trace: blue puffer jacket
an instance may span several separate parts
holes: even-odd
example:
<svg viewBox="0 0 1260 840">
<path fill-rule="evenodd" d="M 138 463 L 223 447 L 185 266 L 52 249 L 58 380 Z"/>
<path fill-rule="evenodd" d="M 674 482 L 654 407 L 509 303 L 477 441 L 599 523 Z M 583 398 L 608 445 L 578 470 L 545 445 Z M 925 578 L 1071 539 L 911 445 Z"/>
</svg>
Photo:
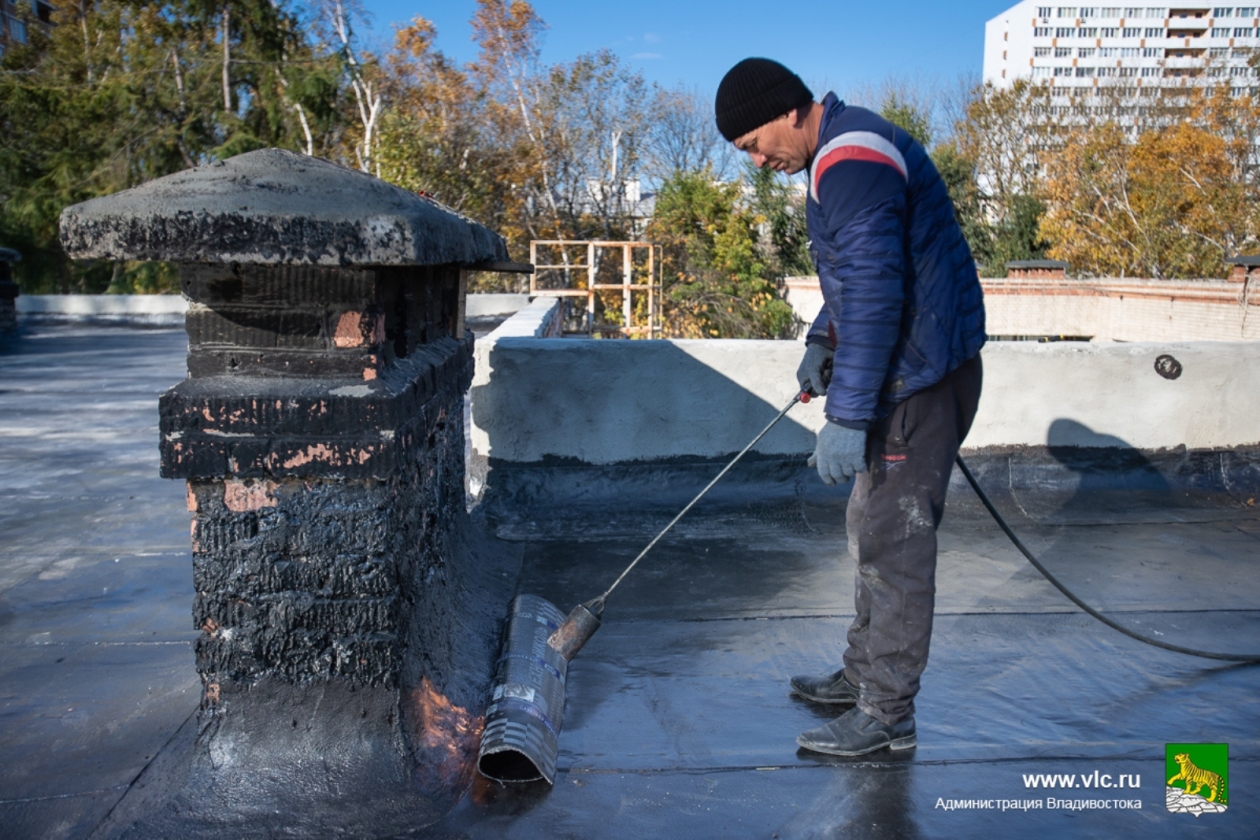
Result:
<svg viewBox="0 0 1260 840">
<path fill-rule="evenodd" d="M 806 340 L 835 347 L 834 368 L 824 410 L 829 420 L 863 430 L 909 396 L 936 383 L 979 351 L 986 340 L 982 293 L 971 251 L 960 229 L 945 184 L 922 146 L 905 132 L 869 110 L 844 105 L 833 93 L 826 96 L 817 152 L 811 164 L 807 222 L 825 303 Z"/>
</svg>

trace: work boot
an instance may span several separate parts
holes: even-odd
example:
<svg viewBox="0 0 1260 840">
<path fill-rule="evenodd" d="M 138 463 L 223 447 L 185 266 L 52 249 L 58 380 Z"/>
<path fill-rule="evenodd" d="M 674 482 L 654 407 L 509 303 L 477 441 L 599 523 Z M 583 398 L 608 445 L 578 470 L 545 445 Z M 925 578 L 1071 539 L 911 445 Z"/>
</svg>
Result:
<svg viewBox="0 0 1260 840">
<path fill-rule="evenodd" d="M 796 740 L 800 746 L 812 751 L 841 756 L 855 756 L 867 754 L 887 747 L 893 750 L 909 749 L 916 745 L 915 725 L 912 715 L 891 725 L 885 725 L 859 709 L 855 708 L 848 711 L 838 718 L 818 728 L 802 733 Z"/>
<path fill-rule="evenodd" d="M 843 673 L 842 669 L 832 674 L 820 677 L 801 675 L 791 677 L 790 684 L 793 692 L 801 697 L 814 702 L 826 704 L 856 704 L 858 697 L 858 689 L 849 683 Z"/>
</svg>

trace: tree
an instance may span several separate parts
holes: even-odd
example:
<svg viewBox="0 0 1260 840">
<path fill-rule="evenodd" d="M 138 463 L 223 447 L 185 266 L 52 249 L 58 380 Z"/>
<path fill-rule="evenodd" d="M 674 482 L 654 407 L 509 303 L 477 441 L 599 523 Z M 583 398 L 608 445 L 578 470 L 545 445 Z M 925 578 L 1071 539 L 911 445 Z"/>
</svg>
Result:
<svg viewBox="0 0 1260 840">
<path fill-rule="evenodd" d="M 1004 263 L 1012 254 L 1035 255 L 1040 251 L 1035 238 L 1028 233 L 1037 229 L 1035 219 L 1030 222 L 1029 216 L 1038 212 L 1037 194 L 1040 187 L 1039 155 L 1052 141 L 1049 113 L 1049 89 L 1020 78 L 1010 88 L 997 88 L 989 84 L 976 88 L 960 122 L 955 126 L 954 153 L 958 159 L 949 162 L 974 167 L 980 214 L 988 223 L 990 236 L 980 236 L 974 223 L 970 225 L 977 252 L 984 256 L 982 270 L 992 274 L 1005 275 Z"/>
<path fill-rule="evenodd" d="M 499 231 L 511 231 L 511 239 L 521 240 L 518 218 L 524 211 L 522 195 L 516 186 L 531 177 L 520 165 L 520 155 L 493 145 L 494 132 L 485 120 L 485 92 L 475 87 L 469 73 L 458 68 L 432 46 L 437 32 L 429 21 L 419 17 L 397 33 L 394 48 L 386 59 L 386 92 L 390 104 L 381 121 L 376 159 L 383 178 L 411 190 L 427 192 L 457 211 L 464 213 Z"/>
<path fill-rule="evenodd" d="M 707 166 L 722 178 L 732 167 L 732 146 L 723 139 L 716 128 L 711 103 L 704 100 L 694 91 L 680 88 L 669 89 L 656 86 L 648 112 L 652 115 L 646 131 L 645 174 L 659 184 L 677 173 L 703 171 Z"/>
<path fill-rule="evenodd" d="M 18 278 L 28 292 L 169 287 L 173 273 L 134 265 L 72 265 L 60 250 L 56 224 L 63 207 L 201 163 L 262 146 L 298 147 L 302 140 L 301 121 L 292 106 L 284 91 L 282 65 L 303 60 L 312 52 L 296 16 L 279 3 L 238 0 L 230 7 L 187 0 L 149 4 L 110 0 L 59 5 L 49 35 L 33 30 L 29 45 L 11 47 L 0 62 L 0 195 L 4 196 L 0 233 L 27 257 L 18 267 Z"/>
<path fill-rule="evenodd" d="M 756 227 L 762 219 L 741 206 L 742 184 L 717 182 L 711 170 L 692 173 L 679 173 L 664 182 L 657 196 L 656 211 L 647 231 L 650 239 L 662 245 L 662 284 L 667 303 L 664 313 L 667 333 L 679 337 L 785 338 L 794 333 L 795 318 L 790 307 L 778 296 L 775 283 L 769 277 L 757 244 Z"/>
<path fill-rule="evenodd" d="M 879 113 L 885 119 L 904 130 L 927 150 L 931 148 L 933 143 L 933 133 L 930 114 L 926 109 L 897 90 L 889 90 L 880 105 Z"/>
<path fill-rule="evenodd" d="M 553 66 L 540 90 L 538 120 L 548 135 L 552 174 L 551 186 L 564 228 L 575 238 L 627 238 L 632 232 L 625 226 L 627 203 L 625 184 L 638 176 L 648 117 L 642 107 L 646 89 L 640 76 L 623 68 L 613 53 L 603 50 L 579 57 L 567 65 Z"/>
<path fill-rule="evenodd" d="M 948 190 L 954 207 L 956 220 L 969 244 L 977 264 L 982 266 L 993 262 L 995 250 L 994 234 L 985 215 L 985 207 L 977 181 L 977 168 L 975 162 L 960 152 L 956 143 L 952 140 L 936 147 L 930 155 Z"/>
<path fill-rule="evenodd" d="M 809 239 L 806 220 L 804 191 L 793 189 L 793 182 L 768 168 L 760 169 L 746 162 L 745 177 L 752 188 L 751 209 L 762 221 L 759 227 L 762 234 L 760 238 L 768 275 L 777 280 L 786 277 L 812 274 L 815 269 L 808 247 Z"/>
<path fill-rule="evenodd" d="M 1045 194 L 1048 207 L 1040 232 L 1053 243 L 1049 253 L 1090 274 L 1155 277 L 1195 277 L 1222 276 L 1226 258 L 1257 240 L 1252 138 L 1257 116 L 1250 98 L 1234 99 L 1218 91 L 1194 94 L 1185 120 L 1145 132 L 1133 143 L 1114 122 L 1093 130 L 1078 129 L 1058 151 L 1048 156 Z"/>
</svg>

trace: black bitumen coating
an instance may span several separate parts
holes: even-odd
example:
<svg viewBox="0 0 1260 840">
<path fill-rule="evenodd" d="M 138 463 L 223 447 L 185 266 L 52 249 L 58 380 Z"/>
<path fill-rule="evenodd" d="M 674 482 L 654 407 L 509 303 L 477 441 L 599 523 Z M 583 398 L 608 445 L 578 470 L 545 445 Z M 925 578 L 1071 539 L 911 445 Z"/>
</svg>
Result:
<svg viewBox="0 0 1260 840">
<path fill-rule="evenodd" d="M 964 490 L 955 485 L 942 530 L 934 650 L 917 704 L 918 748 L 907 753 L 834 760 L 797 750 L 795 736 L 836 713 L 788 696 L 789 676 L 835 668 L 851 610 L 852 564 L 844 552 L 843 494 L 817 489 L 803 472 L 799 493 L 700 505 L 619 588 L 607 606 L 602 627 L 571 665 L 556 785 L 509 788 L 479 781 L 446 818 L 415 833 L 431 838 L 564 837 L 1260 837 L 1260 670 L 1162 652 L 1125 638 L 1076 611 L 1017 554 Z M 41 326 L 0 351 L 0 838 L 87 837 L 195 709 L 191 568 L 183 484 L 157 478 L 157 394 L 183 378 L 183 332 Z M 1089 602 L 1136 628 L 1177 644 L 1235 652 L 1260 651 L 1260 509 L 1241 499 L 1111 487 L 1095 490 L 1085 481 L 1077 490 L 1016 488 L 997 499 L 1014 526 L 1049 567 Z M 581 509 L 537 509 L 497 521 L 498 534 L 525 547 L 520 590 L 546 596 L 564 610 L 599 593 L 669 517 L 669 512 L 629 497 Z M 1227 742 L 1230 748 L 1229 811 L 1196 819 L 1164 810 L 1164 743 Z M 1139 799 L 1141 810 L 947 810 L 936 805 L 953 800 L 1042 800 Z M 1026 790 L 1023 773 L 1089 773 L 1140 774 L 1137 791 Z"/>
</svg>

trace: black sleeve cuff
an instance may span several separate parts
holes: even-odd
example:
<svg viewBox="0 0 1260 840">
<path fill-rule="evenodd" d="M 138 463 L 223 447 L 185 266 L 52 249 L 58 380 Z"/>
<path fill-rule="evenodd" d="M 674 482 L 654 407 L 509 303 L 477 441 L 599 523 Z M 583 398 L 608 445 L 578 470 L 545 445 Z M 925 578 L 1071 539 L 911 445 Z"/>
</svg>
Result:
<svg viewBox="0 0 1260 840">
<path fill-rule="evenodd" d="M 806 345 L 817 344 L 822 346 L 828 350 L 834 352 L 835 348 L 826 338 L 820 335 L 808 335 L 805 340 Z"/>
<path fill-rule="evenodd" d="M 870 421 L 860 421 L 841 419 L 836 418 L 829 415 L 824 415 L 829 422 L 834 423 L 843 427 L 861 431 L 865 431 L 869 429 L 870 425 Z"/>
</svg>

